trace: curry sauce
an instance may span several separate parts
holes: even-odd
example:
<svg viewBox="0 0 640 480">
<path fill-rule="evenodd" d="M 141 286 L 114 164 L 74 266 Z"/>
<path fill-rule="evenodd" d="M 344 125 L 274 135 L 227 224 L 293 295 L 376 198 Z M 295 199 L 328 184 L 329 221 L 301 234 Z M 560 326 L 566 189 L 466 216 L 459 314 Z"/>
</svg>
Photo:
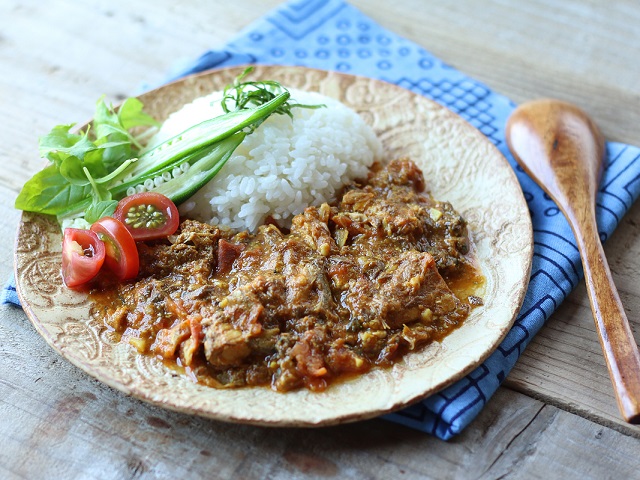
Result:
<svg viewBox="0 0 640 480">
<path fill-rule="evenodd" d="M 294 218 L 288 231 L 269 221 L 255 233 L 234 232 L 191 220 L 185 220 L 176 235 L 167 240 L 137 244 L 142 268 L 136 282 L 102 286 L 102 294 L 96 294 L 93 314 L 106 319 L 107 324 L 143 354 L 157 356 L 182 369 L 198 382 L 220 388 L 267 385 L 281 392 L 303 387 L 320 391 L 338 379 L 363 373 L 376 366 L 389 366 L 407 353 L 444 337 L 462 324 L 473 307 L 481 303 L 482 274 L 474 263 L 466 221 L 446 202 L 436 201 L 425 193 L 422 172 L 410 160 L 397 160 L 383 167 L 375 165 L 366 181 L 347 186 L 337 204 L 309 208 Z"/>
</svg>

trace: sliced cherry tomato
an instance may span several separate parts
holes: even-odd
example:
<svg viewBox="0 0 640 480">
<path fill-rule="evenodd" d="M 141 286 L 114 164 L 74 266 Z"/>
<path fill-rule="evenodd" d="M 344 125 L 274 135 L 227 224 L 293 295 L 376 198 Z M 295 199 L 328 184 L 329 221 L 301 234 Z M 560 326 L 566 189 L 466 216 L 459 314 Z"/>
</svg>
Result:
<svg viewBox="0 0 640 480">
<path fill-rule="evenodd" d="M 161 194 L 153 192 L 143 192 L 126 197 L 119 202 L 113 217 L 123 222 L 136 241 L 142 241 L 163 238 L 173 234 L 177 230 L 179 223 L 179 213 L 175 204 L 168 198 Z"/>
<path fill-rule="evenodd" d="M 94 232 L 87 230 L 71 228 L 66 228 L 63 235 L 62 258 L 62 273 L 64 282 L 66 286 L 71 288 L 76 287 L 88 282 L 96 276 L 102 266 L 105 259 L 105 245 Z"/>
<path fill-rule="evenodd" d="M 131 279 L 137 276 L 139 268 L 139 258 L 137 248 L 134 239 L 123 223 L 112 217 L 103 217 L 94 223 L 91 227 L 91 231 L 95 232 L 104 243 L 106 255 L 105 260 L 105 264 L 116 276 L 120 281 Z"/>
</svg>

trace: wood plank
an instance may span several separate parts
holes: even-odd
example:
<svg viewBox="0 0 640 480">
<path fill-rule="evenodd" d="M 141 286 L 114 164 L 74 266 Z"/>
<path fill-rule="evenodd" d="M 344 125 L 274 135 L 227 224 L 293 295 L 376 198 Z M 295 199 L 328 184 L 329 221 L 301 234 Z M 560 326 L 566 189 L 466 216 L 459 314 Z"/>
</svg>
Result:
<svg viewBox="0 0 640 480">
<path fill-rule="evenodd" d="M 633 477 L 637 470 L 637 440 L 612 429 L 638 436 L 638 428 L 628 428 L 619 421 L 583 287 L 578 289 L 534 340 L 508 379 L 508 386 L 554 404 L 562 410 L 503 388 L 467 432 L 448 444 L 382 421 L 312 431 L 276 430 L 236 427 L 163 411 L 124 396 L 85 376 L 52 352 L 19 312 L 1 308 L 0 320 L 0 433 L 10 445 L 0 450 L 0 477 L 38 476 L 44 468 L 51 477 L 94 476 L 103 478 L 207 475 L 284 478 L 292 476 L 385 477 L 463 476 L 547 478 L 580 478 Z M 225 2 L 192 1 L 188 9 L 168 0 L 144 3 L 53 0 L 48 2 L 8 0 L 0 4 L 0 18 L 7 19 L 0 34 L 0 63 L 7 74 L 0 76 L 0 95 L 3 105 L 0 192 L 0 280 L 7 278 L 12 268 L 11 253 L 18 214 L 11 207 L 20 185 L 42 165 L 35 152 L 37 137 L 56 124 L 90 117 L 96 98 L 104 92 L 113 101 L 139 91 L 145 82 L 160 82 L 177 61 L 188 60 L 232 37 L 240 28 L 279 4 L 279 0 L 237 0 L 231 10 Z M 502 1 L 442 3 L 410 0 L 400 3 L 354 0 L 354 5 L 386 27 L 412 39 L 450 63 L 517 101 L 549 95 L 577 102 L 593 115 L 609 138 L 640 144 L 640 110 L 632 107 L 640 96 L 637 59 L 639 6 L 630 0 L 607 5 L 601 2 Z M 638 331 L 640 251 L 640 206 L 635 206 L 605 248 L 634 329 Z M 613 428 L 602 427 L 580 417 L 584 416 Z"/>
<path fill-rule="evenodd" d="M 223 2 L 194 1 L 188 6 L 176 6 L 172 1 L 146 2 L 147 9 L 123 0 L 108 3 L 55 0 L 49 2 L 9 0 L 0 4 L 0 18 L 11 18 L 11 22 L 3 22 L 0 45 L 0 63 L 9 75 L 0 75 L 0 96 L 3 100 L 3 114 L 6 119 L 21 119 L 5 122 L 0 134 L 4 147 L 0 151 L 0 162 L 7 170 L 0 178 L 0 184 L 8 186 L 17 193 L 22 184 L 43 164 L 37 155 L 37 138 L 58 124 L 90 119 L 95 101 L 103 94 L 114 102 L 141 91 L 148 84 L 160 84 L 177 63 L 195 59 L 206 50 L 225 42 L 247 24 L 263 15 L 278 4 L 279 0 L 246 0 L 232 10 Z M 78 32 L 85 32 L 81 39 Z"/>
<path fill-rule="evenodd" d="M 511 388 L 549 402 L 640 438 L 640 427 L 628 425 L 622 421 L 618 412 L 607 370 L 597 337 L 585 287 L 583 281 L 549 320 L 546 326 L 534 339 L 518 362 L 504 384 Z M 638 273 L 640 249 L 640 205 L 635 204 L 605 246 L 610 266 L 637 341 L 640 323 L 636 312 L 640 312 L 640 297 L 638 293 Z"/>
<path fill-rule="evenodd" d="M 371 13 L 380 23 L 413 39 L 453 65 L 483 81 L 516 101 L 543 96 L 552 96 L 577 103 L 592 114 L 609 139 L 627 141 L 640 146 L 640 110 L 629 108 L 640 95 L 637 69 L 628 60 L 635 57 L 640 40 L 640 32 L 633 28 L 640 12 L 621 2 L 612 7 L 596 2 L 559 5 L 543 0 L 529 2 L 485 2 L 471 13 L 472 6 L 460 1 L 454 5 L 436 3 L 391 15 L 392 5 Z M 624 423 L 619 415 L 595 330 L 586 292 L 582 283 L 533 341 L 506 382 L 509 387 L 595 419 L 633 435 L 640 436 L 640 428 Z M 640 330 L 640 321 L 634 313 L 640 311 L 637 275 L 639 265 L 640 207 L 635 205 L 605 247 L 614 276 L 634 331 Z M 422 26 L 417 32 L 415 23 Z"/>
<path fill-rule="evenodd" d="M 0 435 L 4 440 L 0 455 L 0 469 L 16 477 L 34 478 L 44 474 L 52 478 L 131 478 L 180 477 L 195 478 L 213 475 L 220 478 L 310 478 L 324 476 L 343 478 L 424 478 L 437 474 L 438 478 L 498 478 L 509 474 L 519 478 L 552 478 L 560 472 L 565 479 L 582 479 L 587 472 L 592 478 L 604 478 L 613 471 L 620 478 L 630 478 L 640 465 L 637 455 L 637 440 L 509 390 L 500 390 L 473 424 L 459 437 L 447 443 L 419 432 L 379 420 L 322 429 L 274 429 L 231 425 L 163 410 L 123 395 L 90 378 L 54 353 L 37 334 L 19 309 L 2 311 L 3 320 L 0 324 L 0 358 L 3 374 L 0 385 Z"/>
<path fill-rule="evenodd" d="M 37 136 L 55 124 L 90 117 L 95 99 L 102 93 L 115 100 L 139 91 L 145 83 L 158 84 L 177 62 L 195 58 L 206 49 L 223 43 L 249 22 L 259 17 L 278 4 L 278 0 L 244 0 L 232 15 L 222 4 L 210 5 L 200 1 L 169 19 L 166 12 L 172 9 L 161 2 L 141 14 L 122 0 L 112 2 L 109 7 L 58 0 L 51 2 L 19 2 L 14 0 L 0 5 L 0 15 L 11 17 L 0 44 L 0 60 L 12 74 L 0 80 L 0 94 L 13 100 L 6 105 L 8 116 L 25 119 L 24 125 L 12 124 L 1 134 L 12 140 L 0 154 L 0 159 L 10 170 L 1 180 L 16 190 L 40 163 L 39 159 L 24 155 L 23 145 L 35 145 Z M 541 95 L 550 95 L 577 102 L 593 115 L 609 138 L 640 143 L 640 134 L 635 127 L 640 119 L 640 111 L 626 107 L 640 92 L 636 73 L 627 60 L 635 57 L 634 45 L 640 44 L 640 32 L 630 27 L 639 14 L 619 1 L 615 8 L 593 5 L 589 7 L 550 7 L 548 0 L 505 5 L 498 2 L 484 2 L 482 8 L 461 1 L 455 6 L 410 0 L 400 9 L 388 4 L 373 6 L 364 1 L 352 3 L 381 24 L 418 42 L 449 63 L 476 77 L 517 101 Z M 101 25 L 78 42 L 76 35 L 87 25 Z M 594 34 L 580 36 L 580 42 L 570 42 L 579 28 Z M 226 21 L 215 23 L 215 34 L 204 18 L 220 18 Z M 60 25 L 45 37 L 28 33 L 51 30 L 51 25 Z M 551 18 L 531 13 L 552 8 Z"/>
<path fill-rule="evenodd" d="M 630 1 L 610 3 L 595 1 L 558 3 L 547 0 L 533 0 L 525 2 L 489 1 L 478 4 L 471 1 L 445 2 L 408 0 L 399 7 L 394 3 L 385 3 L 373 9 L 366 0 L 351 2 L 384 26 L 418 43 L 451 65 L 480 80 L 517 102 L 544 96 L 554 97 L 577 103 L 592 115 L 609 139 L 640 144 L 640 132 L 636 127 L 640 121 L 640 110 L 629 107 L 640 94 L 637 69 L 634 63 L 640 43 L 640 33 L 635 26 L 640 22 L 640 10 Z"/>
</svg>

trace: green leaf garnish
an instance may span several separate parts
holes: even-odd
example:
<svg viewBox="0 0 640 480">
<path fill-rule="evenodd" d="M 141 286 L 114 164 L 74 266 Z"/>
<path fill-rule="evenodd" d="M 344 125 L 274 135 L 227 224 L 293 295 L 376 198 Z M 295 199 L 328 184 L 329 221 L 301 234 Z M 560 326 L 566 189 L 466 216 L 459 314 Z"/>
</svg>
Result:
<svg viewBox="0 0 640 480">
<path fill-rule="evenodd" d="M 59 167 L 60 174 L 71 183 L 77 185 L 87 185 L 90 183 L 85 174 L 83 169 L 85 168 L 83 162 L 77 157 L 69 154 L 62 162 Z"/>
<path fill-rule="evenodd" d="M 46 214 L 57 215 L 65 210 L 69 205 L 73 205 L 86 199 L 91 196 L 91 186 L 87 185 L 81 186 L 70 183 L 65 177 L 61 175 L 58 169 L 55 165 L 51 165 L 37 173 L 24 185 L 15 202 L 15 207 L 18 209 Z"/>
<path fill-rule="evenodd" d="M 118 201 L 114 200 L 106 200 L 102 201 L 98 201 L 93 203 L 86 209 L 85 214 L 85 220 L 90 224 L 91 224 L 103 217 L 108 216 L 112 216 L 117 206 Z"/>
<path fill-rule="evenodd" d="M 40 154 L 52 163 L 27 181 L 14 204 L 18 209 L 57 216 L 60 223 L 66 218 L 83 219 L 91 223 L 104 216 L 113 214 L 119 199 L 145 182 L 178 203 L 187 199 L 216 175 L 243 139 L 274 113 L 292 116 L 292 107 L 318 108 L 324 105 L 303 105 L 291 102 L 289 92 L 276 81 L 247 82 L 242 80 L 252 71 L 251 66 L 237 77 L 233 84 L 226 87 L 221 104 L 225 114 L 193 126 L 181 134 L 146 152 L 141 153 L 142 143 L 136 135 L 140 127 L 159 126 L 158 122 L 143 111 L 143 103 L 135 98 L 126 99 L 118 109 L 107 105 L 102 97 L 98 100 L 93 121 L 87 130 L 71 133 L 74 124 L 58 125 L 38 141 Z M 176 168 L 180 168 L 188 164 L 187 174 L 172 176 Z M 159 175 L 163 179 L 156 188 Z"/>
<path fill-rule="evenodd" d="M 54 164 L 59 165 L 69 154 L 80 158 L 84 157 L 85 153 L 96 148 L 95 144 L 89 139 L 88 134 L 82 133 L 78 134 L 70 133 L 70 129 L 76 124 L 69 124 L 67 125 L 61 125 L 54 127 L 49 134 L 40 138 L 39 143 L 39 150 L 41 157 L 47 158 Z"/>
<path fill-rule="evenodd" d="M 118 118 L 120 123 L 126 131 L 127 130 L 141 126 L 160 126 L 160 123 L 152 117 L 143 111 L 143 104 L 138 98 L 127 98 L 118 110 Z"/>
</svg>

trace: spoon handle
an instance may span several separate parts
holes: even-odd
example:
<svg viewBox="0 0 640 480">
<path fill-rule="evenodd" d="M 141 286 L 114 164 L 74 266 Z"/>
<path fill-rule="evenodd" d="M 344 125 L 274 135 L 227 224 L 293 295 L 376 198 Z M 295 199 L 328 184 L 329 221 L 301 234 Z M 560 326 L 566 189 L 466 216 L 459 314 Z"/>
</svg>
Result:
<svg viewBox="0 0 640 480">
<path fill-rule="evenodd" d="M 640 424 L 640 355 L 607 263 L 597 229 L 594 205 L 603 164 L 604 148 L 604 138 L 594 122 L 578 107 L 558 100 L 542 99 L 524 104 L 517 108 L 507 121 L 506 134 L 507 142 L 516 159 L 524 169 L 545 191 L 556 203 L 569 221 L 580 250 L 588 293 L 599 339 L 609 371 L 620 412 L 626 421 Z"/>
<path fill-rule="evenodd" d="M 621 301 L 614 283 L 602 246 L 597 229 L 594 214 L 584 210 L 580 213 L 594 217 L 588 221 L 568 215 L 581 255 L 588 293 L 600 342 L 613 385 L 619 409 L 625 420 L 630 423 L 640 423 L 640 355 Z M 580 222 L 579 226 L 574 224 Z"/>
</svg>

